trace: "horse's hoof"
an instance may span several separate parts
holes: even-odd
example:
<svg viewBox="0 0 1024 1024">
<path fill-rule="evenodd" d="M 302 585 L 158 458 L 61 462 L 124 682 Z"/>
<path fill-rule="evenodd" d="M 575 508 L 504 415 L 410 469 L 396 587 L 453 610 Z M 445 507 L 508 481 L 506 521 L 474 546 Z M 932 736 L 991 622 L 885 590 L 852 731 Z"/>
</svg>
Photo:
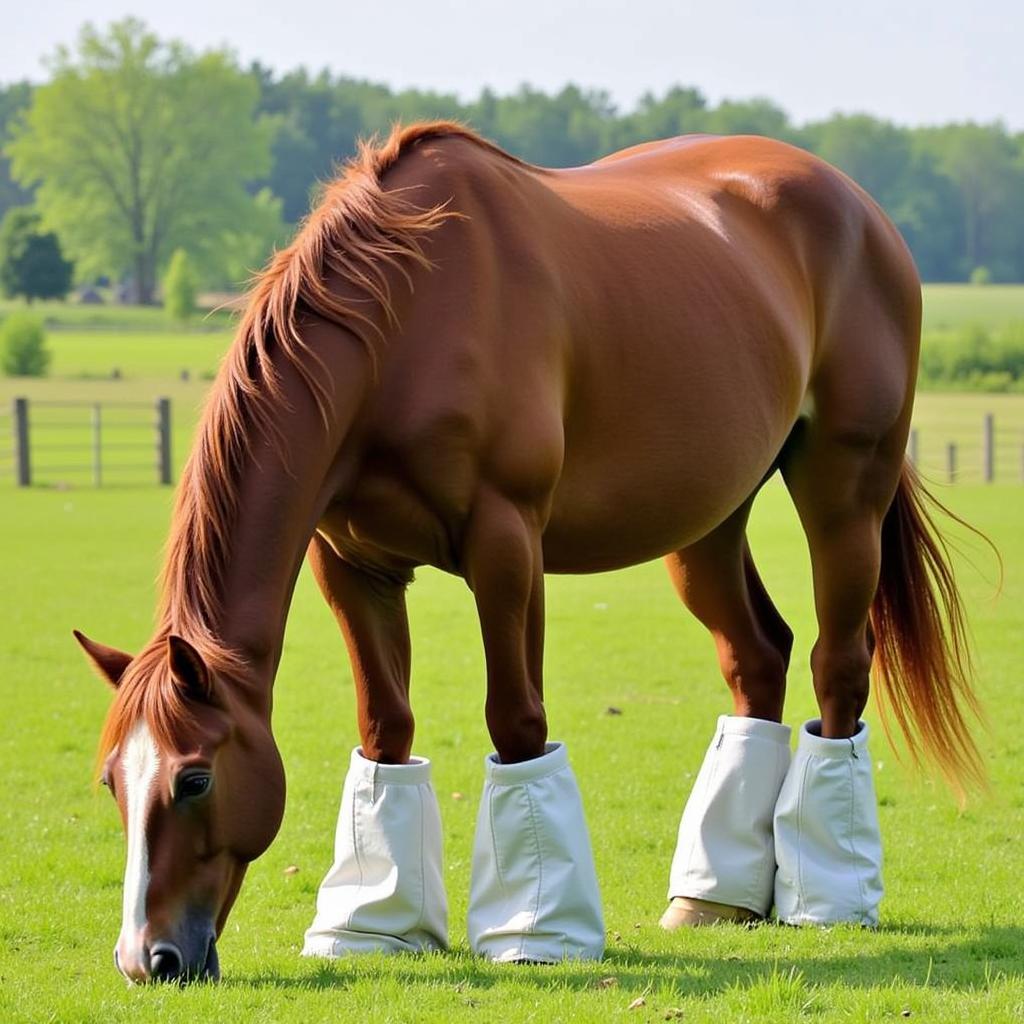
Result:
<svg viewBox="0 0 1024 1024">
<path fill-rule="evenodd" d="M 761 916 L 748 909 L 704 900 L 681 897 L 674 897 L 659 922 L 661 927 L 669 932 L 684 927 L 696 927 L 726 923 L 751 924 L 761 920 Z"/>
</svg>

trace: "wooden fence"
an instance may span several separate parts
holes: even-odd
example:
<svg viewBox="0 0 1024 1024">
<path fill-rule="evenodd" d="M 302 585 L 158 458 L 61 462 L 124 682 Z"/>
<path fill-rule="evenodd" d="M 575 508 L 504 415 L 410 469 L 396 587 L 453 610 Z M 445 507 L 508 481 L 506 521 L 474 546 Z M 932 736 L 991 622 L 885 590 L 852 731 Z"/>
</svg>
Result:
<svg viewBox="0 0 1024 1024">
<path fill-rule="evenodd" d="M 129 402 L 39 401 L 15 397 L 8 410 L 0 409 L 0 481 L 10 480 L 25 488 L 36 482 L 57 483 L 89 477 L 97 488 L 112 479 L 126 481 L 125 474 L 145 474 L 162 486 L 172 484 L 171 433 L 171 401 L 160 397 L 155 403 Z M 986 413 L 979 419 L 953 416 L 945 427 L 912 428 L 908 442 L 908 457 L 929 479 L 949 482 L 1024 482 L 1024 434 L 1018 422 L 1001 431 L 993 413 Z"/>
<path fill-rule="evenodd" d="M 158 398 L 155 403 L 135 402 L 39 401 L 17 396 L 8 410 L 0 412 L 0 479 L 9 478 L 19 487 L 30 487 L 35 481 L 56 482 L 76 481 L 85 475 L 97 488 L 113 479 L 122 482 L 145 475 L 160 485 L 172 484 L 171 421 L 171 403 L 169 398 Z"/>
<path fill-rule="evenodd" d="M 968 482 L 1024 482 L 1024 433 L 1018 427 L 1000 430 L 994 413 L 985 413 L 977 420 L 966 422 L 961 418 L 954 418 L 945 431 L 933 426 L 925 429 L 913 425 L 908 440 L 907 454 L 911 462 L 930 479 L 947 483 Z"/>
</svg>

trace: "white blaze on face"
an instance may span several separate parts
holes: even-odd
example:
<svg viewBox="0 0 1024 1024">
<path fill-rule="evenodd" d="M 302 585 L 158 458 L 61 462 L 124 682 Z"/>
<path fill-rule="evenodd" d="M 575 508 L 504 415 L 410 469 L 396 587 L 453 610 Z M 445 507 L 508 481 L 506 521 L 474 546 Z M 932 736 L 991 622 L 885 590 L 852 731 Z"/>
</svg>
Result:
<svg viewBox="0 0 1024 1024">
<path fill-rule="evenodd" d="M 121 940 L 126 947 L 125 952 L 141 957 L 141 936 L 146 923 L 146 900 L 150 877 L 148 847 L 146 837 L 147 812 L 160 761 L 158 752 L 145 721 L 140 719 L 124 742 L 121 758 L 124 783 L 127 820 L 127 856 L 124 883 Z"/>
</svg>

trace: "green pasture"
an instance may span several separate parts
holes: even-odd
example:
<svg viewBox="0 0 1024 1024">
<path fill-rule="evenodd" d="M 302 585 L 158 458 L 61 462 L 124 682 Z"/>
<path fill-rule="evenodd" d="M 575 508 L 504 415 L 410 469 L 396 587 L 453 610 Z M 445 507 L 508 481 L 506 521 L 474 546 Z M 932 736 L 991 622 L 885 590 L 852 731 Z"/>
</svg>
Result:
<svg viewBox="0 0 1024 1024">
<path fill-rule="evenodd" d="M 987 553 L 969 545 L 960 570 L 978 644 L 978 684 L 991 720 L 982 742 L 993 788 L 961 813 L 943 787 L 903 766 L 875 733 L 888 892 L 879 931 L 725 927 L 669 936 L 657 929 L 678 816 L 718 714 L 728 707 L 707 636 L 678 606 L 658 564 L 609 575 L 549 578 L 548 706 L 552 735 L 566 740 L 583 790 L 604 898 L 609 948 L 604 963 L 547 968 L 499 967 L 478 962 L 467 950 L 464 927 L 473 823 L 488 743 L 483 723 L 483 664 L 471 598 L 461 582 L 425 571 L 411 589 L 417 751 L 434 759 L 445 833 L 453 951 L 441 956 L 311 964 L 297 956 L 320 876 L 329 863 L 337 800 L 355 730 L 349 671 L 336 629 L 305 571 L 297 589 L 276 691 L 275 727 L 289 772 L 289 803 L 283 830 L 271 850 L 255 865 L 220 945 L 225 981 L 217 988 L 127 990 L 114 971 L 110 953 L 119 925 L 123 841 L 116 811 L 106 792 L 89 789 L 93 746 L 109 695 L 86 668 L 69 632 L 73 626 L 131 650 L 147 637 L 158 554 L 169 513 L 170 493 L 156 489 L 6 492 L 0 503 L 5 612 L 0 623 L 2 760 L 5 794 L 0 815 L 0 1021 L 282 1021 L 659 1021 L 678 1008 L 689 1021 L 888 1020 L 906 1012 L 927 1021 L 1018 1021 L 1024 1011 L 1024 955 L 1019 846 L 1024 827 L 1021 679 L 1024 675 L 1021 491 L 961 486 L 945 495 L 955 509 L 992 534 L 1007 564 L 1003 593 L 994 596 L 995 568 Z M 759 503 L 751 538 L 762 572 L 798 637 L 786 719 L 795 725 L 814 711 L 806 663 L 813 632 L 805 548 L 783 489 L 770 485 Z"/>
<path fill-rule="evenodd" d="M 991 328 L 999 328 L 1010 322 L 1024 320 L 1024 286 L 1015 284 L 975 286 L 964 284 L 926 284 L 923 289 L 924 295 L 924 331 L 943 331 L 974 324 L 979 324 Z"/>
<path fill-rule="evenodd" d="M 0 321 L 12 311 L 29 310 L 43 321 L 49 331 L 146 332 L 173 333 L 215 331 L 230 327 L 232 315 L 227 308 L 217 306 L 199 311 L 185 326 L 174 320 L 160 306 L 125 306 L 110 302 L 99 304 L 82 304 L 75 301 L 36 301 L 27 306 L 25 300 L 0 299 Z"/>
<path fill-rule="evenodd" d="M 452 952 L 426 958 L 372 958 L 331 964 L 303 961 L 298 955 L 319 880 L 330 861 L 338 798 L 350 748 L 357 742 L 349 671 L 340 637 L 307 571 L 297 586 L 275 698 L 275 728 L 289 773 L 289 805 L 279 840 L 253 868 L 220 944 L 224 981 L 217 987 L 125 989 L 110 956 L 119 926 L 124 843 L 110 796 L 90 788 L 94 743 L 109 699 L 69 636 L 72 627 L 131 650 L 145 641 L 151 620 L 154 581 L 171 506 L 171 491 L 130 482 L 96 491 L 80 477 L 43 476 L 50 485 L 21 492 L 0 481 L 0 763 L 6 791 L 0 806 L 0 1022 L 19 1022 L 374 1021 L 710 1021 L 989 1021 L 1024 1020 L 1024 936 L 1020 844 L 1024 829 L 1024 703 L 1020 698 L 1024 667 L 1024 494 L 1017 462 L 1007 461 L 1006 483 L 937 488 L 950 507 L 993 537 L 1006 565 L 1001 594 L 993 558 L 961 531 L 955 532 L 959 572 L 976 638 L 978 686 L 990 719 L 981 741 L 993 786 L 961 811 L 939 782 L 917 775 L 891 752 L 876 727 L 873 743 L 886 854 L 887 895 L 879 931 L 723 927 L 669 936 L 657 929 L 678 817 L 719 713 L 729 710 L 709 639 L 676 601 L 659 565 L 588 577 L 548 578 L 547 690 L 551 735 L 566 741 L 583 791 L 604 899 L 609 951 L 603 963 L 540 968 L 485 965 L 468 953 L 464 927 L 473 826 L 488 741 L 483 723 L 483 660 L 471 597 L 459 580 L 423 571 L 411 591 L 417 752 L 432 758 L 444 825 Z M 228 335 L 126 331 L 117 337 L 72 329 L 52 332 L 55 377 L 42 381 L 0 380 L 0 411 L 16 393 L 38 400 L 174 399 L 176 463 L 184 459 L 194 416 Z M 797 634 L 786 719 L 794 726 L 814 712 L 806 657 L 815 634 L 805 545 L 783 488 L 772 482 L 759 499 L 751 529 L 753 550 L 772 594 Z M 917 421 L 927 471 L 933 437 L 940 480 L 942 445 L 951 439 L 980 450 L 981 416 L 994 411 L 998 434 L 1024 441 L 1024 395 L 926 395 L 919 399 Z M 54 437 L 74 438 L 79 426 L 52 427 Z"/>
</svg>

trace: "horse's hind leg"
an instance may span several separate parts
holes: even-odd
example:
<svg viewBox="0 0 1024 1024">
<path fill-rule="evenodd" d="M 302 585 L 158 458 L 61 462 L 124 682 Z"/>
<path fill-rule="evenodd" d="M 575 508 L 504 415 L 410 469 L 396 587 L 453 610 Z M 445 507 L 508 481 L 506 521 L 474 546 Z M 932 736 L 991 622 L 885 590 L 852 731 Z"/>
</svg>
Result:
<svg viewBox="0 0 1024 1024">
<path fill-rule="evenodd" d="M 722 716 L 682 816 L 669 884 L 669 906 L 660 922 L 667 929 L 727 920 L 749 920 L 768 915 L 771 905 L 775 867 L 772 821 L 776 800 L 789 763 L 789 729 L 781 725 L 786 673 L 793 635 L 772 603 L 758 575 L 744 534 L 753 496 L 737 512 L 699 542 L 665 559 L 675 588 L 690 611 L 709 629 L 715 641 L 721 670 L 733 696 L 734 716 Z"/>
<path fill-rule="evenodd" d="M 410 756 L 414 724 L 408 700 L 410 650 L 404 584 L 371 577 L 341 559 L 321 536 L 316 534 L 307 553 L 313 572 L 347 642 L 355 685 L 361 746 L 353 751 L 344 785 L 335 841 L 335 859 L 318 892 L 316 917 L 305 938 L 304 955 L 333 957 L 365 952 L 411 952 L 441 948 L 447 945 L 447 909 L 443 878 L 440 818 L 427 760 Z"/>
<path fill-rule="evenodd" d="M 792 644 L 792 633 L 773 603 L 758 574 L 744 533 L 755 496 L 751 496 L 737 511 L 702 540 L 665 558 L 674 588 L 688 609 L 712 633 L 722 674 L 732 694 L 735 715 L 779 722 L 782 716 L 786 675 Z"/>
<path fill-rule="evenodd" d="M 802 726 L 792 768 L 782 789 L 775 815 L 777 870 L 774 901 L 780 918 L 790 923 L 876 922 L 882 893 L 880 837 L 867 743 L 867 726 L 859 719 L 867 703 L 873 646 L 868 617 L 879 582 L 882 522 L 893 498 L 903 463 L 909 406 L 886 427 L 873 429 L 863 421 L 869 403 L 853 403 L 846 418 L 838 400 L 827 405 L 824 418 L 806 423 L 789 445 L 781 468 L 807 536 L 812 566 L 818 637 L 811 655 L 813 682 L 821 717 Z"/>
<path fill-rule="evenodd" d="M 543 571 L 538 512 L 509 501 L 495 490 L 481 488 L 465 532 L 463 551 L 466 575 L 477 604 L 485 652 L 487 676 L 486 720 L 496 751 L 485 762 L 486 779 L 476 827 L 468 920 L 470 947 L 493 960 L 559 962 L 565 959 L 600 958 L 604 947 L 604 927 L 593 860 L 580 796 L 563 743 L 546 743 L 546 722 L 542 699 Z"/>
</svg>

